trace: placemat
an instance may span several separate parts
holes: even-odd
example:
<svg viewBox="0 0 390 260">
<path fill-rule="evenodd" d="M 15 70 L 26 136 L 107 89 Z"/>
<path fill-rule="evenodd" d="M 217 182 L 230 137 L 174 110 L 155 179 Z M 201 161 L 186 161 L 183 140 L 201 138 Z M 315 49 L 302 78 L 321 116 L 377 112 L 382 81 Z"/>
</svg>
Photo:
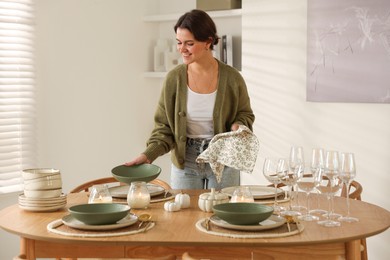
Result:
<svg viewBox="0 0 390 260">
<path fill-rule="evenodd" d="M 155 226 L 155 222 L 150 222 L 149 225 L 139 228 L 138 227 L 140 221 L 138 221 L 132 225 L 125 227 L 117 229 L 100 231 L 90 230 L 84 230 L 72 228 L 62 223 L 62 219 L 58 219 L 51 222 L 47 225 L 47 230 L 53 233 L 66 236 L 83 237 L 106 237 L 119 236 L 135 234 L 144 232 L 151 229 Z"/>
<path fill-rule="evenodd" d="M 294 224 L 296 223 L 290 223 L 290 231 L 288 230 L 287 223 L 277 228 L 267 230 L 257 231 L 248 231 L 232 230 L 223 228 L 216 225 L 210 222 L 208 223 L 209 229 L 206 228 L 206 222 L 208 221 L 207 217 L 199 220 L 196 224 L 197 229 L 203 232 L 208 234 L 227 237 L 236 238 L 272 238 L 285 237 L 295 235 L 301 233 L 304 229 L 303 223 Z"/>
<path fill-rule="evenodd" d="M 161 195 L 151 197 L 151 203 L 155 203 L 165 201 L 171 200 L 175 198 L 175 194 L 169 192 L 165 195 L 166 194 L 159 194 Z M 113 198 L 112 202 L 116 203 L 127 204 L 127 199 L 125 198 Z"/>
</svg>

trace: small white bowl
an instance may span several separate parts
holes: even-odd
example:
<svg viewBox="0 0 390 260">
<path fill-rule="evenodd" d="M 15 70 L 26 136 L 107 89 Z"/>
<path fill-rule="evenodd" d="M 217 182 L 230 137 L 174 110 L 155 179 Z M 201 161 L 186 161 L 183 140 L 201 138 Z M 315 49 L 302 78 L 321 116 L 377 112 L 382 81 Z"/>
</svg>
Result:
<svg viewBox="0 0 390 260">
<path fill-rule="evenodd" d="M 47 176 L 44 178 L 35 179 L 29 180 L 24 180 L 24 189 L 31 190 L 43 190 L 58 189 L 62 188 L 62 181 L 60 177 L 56 177 L 54 178 L 51 176 Z"/>
<path fill-rule="evenodd" d="M 32 169 L 26 169 L 22 171 L 22 176 L 24 180 L 29 180 L 46 177 L 49 176 L 60 176 L 60 171 L 56 169 L 50 168 L 36 168 Z"/>
<path fill-rule="evenodd" d="M 62 191 L 62 189 L 58 189 L 42 190 L 30 190 L 24 189 L 24 195 L 28 198 L 53 198 L 58 197 L 61 195 Z"/>
</svg>

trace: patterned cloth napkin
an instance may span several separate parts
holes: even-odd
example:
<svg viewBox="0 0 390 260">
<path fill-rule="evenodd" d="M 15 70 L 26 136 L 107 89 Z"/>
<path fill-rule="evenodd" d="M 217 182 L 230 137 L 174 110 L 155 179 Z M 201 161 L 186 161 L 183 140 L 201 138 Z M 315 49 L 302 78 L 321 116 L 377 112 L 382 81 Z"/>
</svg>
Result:
<svg viewBox="0 0 390 260">
<path fill-rule="evenodd" d="M 222 179 L 223 168 L 226 166 L 234 168 L 243 172 L 252 173 L 256 161 L 259 148 L 259 142 L 257 138 L 247 126 L 240 125 L 238 130 L 215 135 L 210 142 L 208 148 L 199 155 L 196 160 L 197 163 L 209 163 L 219 183 Z"/>
</svg>

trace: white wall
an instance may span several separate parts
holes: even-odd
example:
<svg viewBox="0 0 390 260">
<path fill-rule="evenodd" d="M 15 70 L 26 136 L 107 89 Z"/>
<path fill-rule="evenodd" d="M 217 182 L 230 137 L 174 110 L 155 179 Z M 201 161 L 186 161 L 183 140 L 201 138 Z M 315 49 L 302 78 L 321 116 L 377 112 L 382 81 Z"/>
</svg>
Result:
<svg viewBox="0 0 390 260">
<path fill-rule="evenodd" d="M 288 156 L 290 145 L 303 145 L 307 158 L 312 148 L 317 146 L 329 149 L 354 152 L 356 157 L 357 169 L 357 179 L 363 186 L 363 200 L 373 203 L 390 210 L 389 190 L 390 174 L 390 104 L 319 103 L 306 102 L 306 24 L 307 0 L 243 0 L 243 18 L 242 22 L 243 30 L 243 55 L 242 59 L 243 73 L 248 85 L 256 118 L 254 130 L 261 143 L 261 148 L 255 170 L 253 175 L 243 175 L 243 183 L 266 183 L 261 173 L 262 162 L 266 156 Z M 381 234 L 368 239 L 368 247 L 369 259 L 379 260 L 388 258 L 390 251 L 388 244 L 390 240 L 390 231 Z"/>
<path fill-rule="evenodd" d="M 156 12 L 156 5 L 151 5 L 153 1 L 101 0 L 38 0 L 38 65 L 40 99 L 39 104 L 39 157 L 41 166 L 55 167 L 61 170 L 64 181 L 64 189 L 68 190 L 81 182 L 94 178 L 110 176 L 112 168 L 133 158 L 143 151 L 146 140 L 153 126 L 153 116 L 160 90 L 160 81 L 153 79 L 145 79 L 142 73 L 150 67 L 152 37 L 156 33 L 151 24 L 143 23 L 143 15 L 148 12 Z M 167 176 L 168 165 L 163 165 L 163 179 Z"/>
</svg>

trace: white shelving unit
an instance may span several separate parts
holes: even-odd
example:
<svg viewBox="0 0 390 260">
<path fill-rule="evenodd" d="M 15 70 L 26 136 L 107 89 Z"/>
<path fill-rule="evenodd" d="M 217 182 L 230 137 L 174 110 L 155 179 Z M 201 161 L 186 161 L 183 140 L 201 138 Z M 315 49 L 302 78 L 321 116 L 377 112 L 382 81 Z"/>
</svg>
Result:
<svg viewBox="0 0 390 260">
<path fill-rule="evenodd" d="M 182 14 L 175 13 L 173 14 L 166 14 L 146 15 L 143 20 L 143 21 L 149 23 L 160 23 L 176 21 Z M 232 10 L 211 11 L 207 12 L 213 19 L 218 18 L 228 18 L 241 17 L 242 13 L 242 9 L 230 9 Z M 151 78 L 164 78 L 167 72 L 160 72 L 148 71 L 144 73 L 144 77 Z"/>
</svg>

